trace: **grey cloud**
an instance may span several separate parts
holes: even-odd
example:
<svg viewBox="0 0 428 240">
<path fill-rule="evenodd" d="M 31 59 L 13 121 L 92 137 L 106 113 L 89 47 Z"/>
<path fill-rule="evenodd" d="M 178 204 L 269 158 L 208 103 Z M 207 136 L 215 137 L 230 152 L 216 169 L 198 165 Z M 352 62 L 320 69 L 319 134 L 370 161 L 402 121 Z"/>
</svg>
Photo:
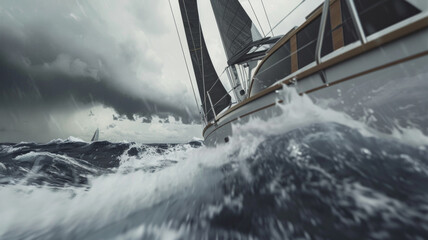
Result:
<svg viewBox="0 0 428 240">
<path fill-rule="evenodd" d="M 161 15 L 164 6 L 160 5 L 160 1 L 147 0 L 139 1 L 131 6 L 131 10 L 136 17 L 139 24 L 147 31 L 154 34 L 163 34 L 166 30 L 165 22 L 161 21 L 154 21 L 154 19 L 159 19 L 159 15 Z M 164 17 L 166 16 L 161 16 Z"/>
<path fill-rule="evenodd" d="M 140 86 L 155 81 L 162 70 L 162 64 L 154 60 L 148 51 L 137 49 L 135 40 L 124 40 L 119 42 L 111 36 L 105 23 L 106 16 L 100 16 L 100 12 L 95 10 L 90 3 L 61 1 L 32 1 L 26 0 L 18 1 L 4 0 L 0 5 L 0 107 L 12 109 L 30 107 L 34 109 L 40 108 L 61 109 L 75 102 L 86 105 L 100 103 L 115 109 L 117 113 L 133 119 L 135 115 L 143 116 L 150 121 L 153 114 L 163 117 L 170 115 L 182 118 L 184 122 L 199 121 L 196 115 L 186 111 L 186 107 L 173 101 L 166 102 L 161 89 L 155 93 L 146 87 L 139 92 Z M 126 6 L 139 12 L 133 16 L 141 26 L 142 30 L 156 34 L 162 34 L 165 29 L 162 19 L 156 16 L 156 11 L 137 2 Z M 144 71 L 145 80 L 137 77 L 133 67 L 140 64 Z M 160 7 L 156 1 L 149 4 L 155 6 L 155 10 Z"/>
<path fill-rule="evenodd" d="M 64 73 L 60 71 L 47 71 L 36 69 L 36 70 L 6 61 L 4 57 L 0 57 L 0 88 L 2 92 L 0 96 L 0 105 L 4 108 L 10 107 L 12 109 L 29 106 L 33 109 L 44 107 L 57 108 L 63 107 L 64 103 L 73 100 L 86 104 L 100 103 L 113 108 L 121 115 L 125 115 L 130 119 L 134 119 L 134 114 L 148 117 L 159 112 L 166 112 L 162 115 L 171 114 L 186 117 L 187 114 L 185 110 L 181 110 L 174 107 L 145 100 L 131 96 L 115 88 L 109 81 L 97 80 L 87 76 L 75 76 Z M 188 117 L 183 119 L 188 122 Z"/>
</svg>

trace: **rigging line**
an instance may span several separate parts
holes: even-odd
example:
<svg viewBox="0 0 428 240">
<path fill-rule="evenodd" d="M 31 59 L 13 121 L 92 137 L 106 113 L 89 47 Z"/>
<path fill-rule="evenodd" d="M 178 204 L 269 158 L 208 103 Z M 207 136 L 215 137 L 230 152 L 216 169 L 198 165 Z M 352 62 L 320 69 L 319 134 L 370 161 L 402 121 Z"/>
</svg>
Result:
<svg viewBox="0 0 428 240">
<path fill-rule="evenodd" d="M 199 19 L 199 33 L 201 53 L 201 61 L 202 79 L 204 95 L 204 107 L 205 113 L 207 112 L 206 95 L 205 77 L 204 70 L 203 53 L 202 36 L 202 34 L 201 23 Z"/>
<path fill-rule="evenodd" d="M 312 44 L 317 42 L 317 39 L 314 39 L 303 46 L 297 49 L 296 51 L 292 52 L 288 55 L 280 59 L 276 62 L 265 69 L 262 69 L 264 70 L 258 72 L 257 74 L 263 73 L 270 69 L 271 69 L 279 64 L 285 60 L 289 59 L 294 54 L 296 54 L 303 49 L 304 49 Z M 327 37 L 331 35 L 331 33 L 324 36 L 328 36 Z"/>
<path fill-rule="evenodd" d="M 216 79 L 212 86 L 210 87 L 212 88 L 208 89 L 208 92 L 212 92 L 211 91 L 215 85 L 218 85 L 216 84 L 220 81 L 221 83 L 220 79 L 223 75 L 227 68 L 225 68 L 222 73 L 221 73 L 219 77 L 217 77 L 217 81 Z"/>
<path fill-rule="evenodd" d="M 193 49 L 196 49 L 196 45 L 194 39 L 193 34 L 191 29 L 190 22 L 188 15 L 187 8 L 186 4 L 184 0 L 182 0 L 182 1 L 184 8 L 187 22 L 187 26 L 188 25 L 191 38 L 193 45 Z M 198 62 L 199 62 L 199 59 L 197 54 L 195 54 L 196 57 Z"/>
<path fill-rule="evenodd" d="M 194 39 L 193 32 L 192 32 L 189 18 L 187 8 L 187 6 L 184 0 L 182 0 L 183 5 L 184 7 L 187 23 L 189 30 L 193 46 L 193 48 L 196 48 L 195 40 Z M 201 107 L 203 111 L 202 110 L 201 115 L 203 119 L 207 124 L 206 111 L 206 100 L 205 91 L 204 92 L 204 99 L 201 99 Z M 194 55 L 198 63 L 198 68 L 201 73 L 202 70 L 200 64 L 201 63 L 199 57 L 197 56 L 199 55 L 195 53 Z M 204 90 L 205 90 L 205 86 L 204 85 Z M 204 102 L 205 104 L 205 109 L 204 106 Z M 204 82 L 203 80 L 203 84 L 205 84 Z M 201 98 L 203 97 L 201 96 L 200 96 Z M 199 15 L 198 18 L 199 20 Z M 201 45 L 200 47 L 202 47 Z M 196 76 L 196 73 L 195 74 Z"/>
<path fill-rule="evenodd" d="M 242 85 L 240 84 L 239 84 L 234 87 L 228 92 L 219 99 L 214 105 L 215 106 L 219 103 L 227 96 L 233 91 Z"/>
<path fill-rule="evenodd" d="M 271 34 L 272 32 L 272 37 L 274 37 L 274 33 L 271 25 L 270 20 L 267 14 L 264 3 L 263 4 L 263 0 L 260 0 L 262 4 L 264 12 L 268 22 L 270 29 Z"/>
<path fill-rule="evenodd" d="M 182 42 L 178 29 L 177 25 L 171 4 L 170 0 L 168 0 L 169 2 L 170 9 L 171 11 L 175 26 L 178 37 L 180 43 L 181 49 L 185 63 L 187 71 L 191 85 L 195 101 L 196 106 L 198 110 L 199 114 L 201 114 L 201 113 L 197 99 L 193 83 L 191 77 L 191 75 L 186 57 L 185 58 L 185 54 Z"/>
<path fill-rule="evenodd" d="M 253 12 L 255 16 L 261 30 L 264 36 L 265 38 L 266 36 L 261 25 L 256 13 L 255 12 L 250 0 L 248 0 L 248 1 Z"/>
<path fill-rule="evenodd" d="M 274 26 L 270 32 L 268 32 L 268 34 L 272 32 L 273 30 L 274 29 L 280 25 L 278 24 L 280 24 L 289 16 L 299 7 L 306 1 L 304 0 L 302 0 L 298 5 L 283 18 Z"/>
<path fill-rule="evenodd" d="M 244 29 L 245 28 L 241 28 L 239 32 L 240 33 L 237 33 L 235 37 L 231 42 L 233 43 L 227 46 L 224 43 L 223 37 L 220 33 L 221 36 L 221 39 L 223 43 L 224 47 L 224 50 L 227 58 L 227 51 L 229 51 L 237 37 L 239 36 Z M 223 13 L 221 18 L 221 22 L 225 22 L 224 21 L 224 15 L 226 14 L 226 10 L 228 6 L 232 1 L 227 1 L 226 5 L 225 5 Z M 230 32 L 229 31 L 232 25 L 230 24 L 226 32 Z M 240 4 L 239 2 L 238 0 L 238 4 Z M 236 17 L 235 15 L 234 17 Z M 222 24 L 224 23 L 220 23 Z"/>
<path fill-rule="evenodd" d="M 208 91 L 209 93 L 215 85 L 220 81 L 220 79 L 223 75 L 227 69 L 227 67 L 226 67 L 221 74 L 214 83 Z"/>
</svg>

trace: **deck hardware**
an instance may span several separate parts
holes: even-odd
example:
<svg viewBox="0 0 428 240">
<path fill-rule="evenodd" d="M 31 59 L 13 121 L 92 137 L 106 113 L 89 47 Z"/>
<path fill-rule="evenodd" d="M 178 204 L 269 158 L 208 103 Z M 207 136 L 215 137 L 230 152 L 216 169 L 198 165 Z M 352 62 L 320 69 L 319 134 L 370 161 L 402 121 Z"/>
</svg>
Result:
<svg viewBox="0 0 428 240">
<path fill-rule="evenodd" d="M 327 78 L 326 74 L 324 70 L 320 70 L 319 73 L 323 83 L 325 84 L 323 85 L 328 85 Z"/>
<path fill-rule="evenodd" d="M 293 77 L 290 82 L 290 85 L 295 86 L 297 86 L 297 78 L 295 77 Z"/>
</svg>

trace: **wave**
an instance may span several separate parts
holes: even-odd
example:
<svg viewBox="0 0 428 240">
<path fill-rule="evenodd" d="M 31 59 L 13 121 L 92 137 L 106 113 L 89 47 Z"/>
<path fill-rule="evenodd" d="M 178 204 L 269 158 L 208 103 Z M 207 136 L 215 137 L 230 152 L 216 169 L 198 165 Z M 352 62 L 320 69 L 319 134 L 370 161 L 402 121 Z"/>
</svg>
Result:
<svg viewBox="0 0 428 240">
<path fill-rule="evenodd" d="M 341 112 L 316 105 L 308 98 L 287 89 L 281 93 L 287 101 L 281 106 L 283 114 L 268 120 L 252 119 L 247 123 L 238 123 L 233 126 L 234 135 L 228 143 L 210 149 L 198 141 L 187 144 L 154 144 L 66 141 L 53 142 L 46 144 L 23 143 L 0 145 L 0 175 L 1 179 L 0 196 L 0 235 L 2 239 L 238 239 L 421 239 L 428 238 L 428 190 L 425 185 L 428 181 L 428 139 L 420 129 L 398 128 L 388 134 L 378 131 L 365 122 L 358 121 Z"/>
</svg>

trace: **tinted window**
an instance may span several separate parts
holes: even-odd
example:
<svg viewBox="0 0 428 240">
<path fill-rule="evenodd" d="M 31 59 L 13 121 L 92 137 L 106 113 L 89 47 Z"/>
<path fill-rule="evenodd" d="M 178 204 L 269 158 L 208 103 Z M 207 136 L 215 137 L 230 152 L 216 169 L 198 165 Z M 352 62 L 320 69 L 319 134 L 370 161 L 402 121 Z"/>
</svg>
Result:
<svg viewBox="0 0 428 240">
<path fill-rule="evenodd" d="M 284 78 L 291 73 L 291 65 L 290 46 L 290 42 L 288 41 L 271 55 L 263 64 L 255 76 L 251 92 L 251 95 L 253 95 L 268 87 L 278 81 Z"/>
<path fill-rule="evenodd" d="M 352 20 L 346 1 L 342 0 L 341 3 L 342 21 L 343 33 L 344 41 L 344 45 L 347 45 L 354 42 L 358 40 L 358 37 L 356 33 L 355 27 Z"/>
<path fill-rule="evenodd" d="M 321 16 L 319 16 L 305 27 L 297 33 L 298 62 L 299 69 L 302 68 L 310 63 L 315 61 L 315 57 L 316 45 L 321 20 Z M 327 21 L 326 26 L 321 54 L 323 56 L 333 51 L 332 39 L 331 30 L 330 17 L 327 17 Z"/>
<path fill-rule="evenodd" d="M 378 1 L 370 0 L 354 0 L 358 12 L 362 23 L 365 34 L 369 35 L 392 25 L 416 14 L 420 12 L 420 11 L 410 4 L 403 0 L 382 0 Z M 341 0 L 342 24 L 343 29 L 344 45 L 347 45 L 358 40 L 355 27 L 352 20 L 346 1 Z"/>
<path fill-rule="evenodd" d="M 369 35 L 381 30 L 401 21 L 414 15 L 420 12 L 419 10 L 404 0 L 380 0 L 376 1 L 372 0 L 354 0 L 355 4 L 361 20 L 365 34 Z"/>
</svg>

